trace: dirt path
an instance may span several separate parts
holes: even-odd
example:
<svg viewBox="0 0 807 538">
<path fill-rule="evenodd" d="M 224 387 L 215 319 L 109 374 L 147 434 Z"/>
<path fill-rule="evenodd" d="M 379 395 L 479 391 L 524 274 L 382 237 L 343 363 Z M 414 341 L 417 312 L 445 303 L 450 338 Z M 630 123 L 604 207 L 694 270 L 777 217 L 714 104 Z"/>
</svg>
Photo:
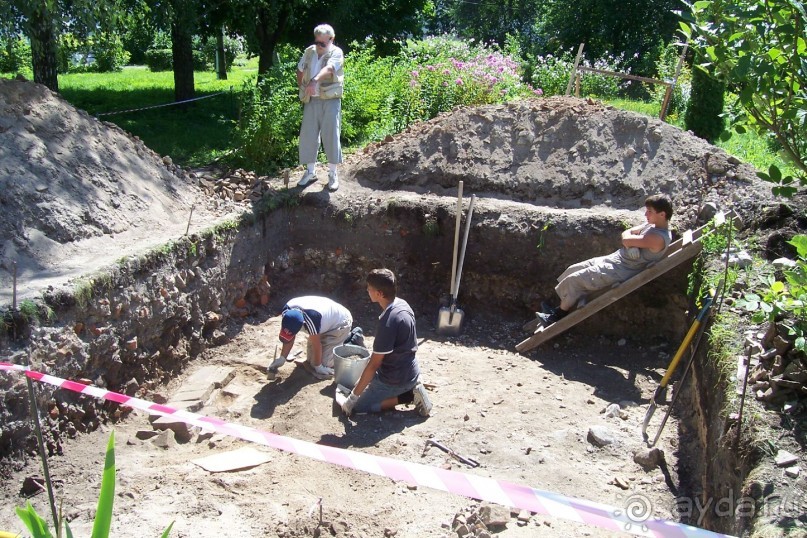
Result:
<svg viewBox="0 0 807 538">
<path fill-rule="evenodd" d="M 236 375 L 199 413 L 307 441 L 480 475 L 622 508 L 637 493 L 653 505 L 653 517 L 672 518 L 673 496 L 659 467 L 647 473 L 633 461 L 633 451 L 642 449 L 640 429 L 648 399 L 672 351 L 604 340 L 595 343 L 568 336 L 528 357 L 511 352 L 514 336 L 521 336 L 519 322 L 470 321 L 463 336 L 453 339 L 436 336 L 425 318 L 419 320 L 421 343 L 419 354 L 425 380 L 432 385 L 433 415 L 425 420 L 410 409 L 345 419 L 333 404 L 333 384 L 312 378 L 302 367 L 287 364 L 273 382 L 266 379 L 265 365 L 276 340 L 279 318 L 249 319 L 230 343 L 210 350 L 160 393 L 170 397 L 188 376 L 207 364 L 233 367 Z M 474 514 L 480 504 L 470 499 L 351 470 L 219 435 L 162 448 L 136 437 L 137 430 L 152 429 L 145 415 L 137 412 L 124 421 L 68 443 L 66 456 L 51 459 L 53 478 L 64 482 L 57 495 L 77 537 L 90 534 L 108 430 L 116 430 L 118 477 L 113 535 L 126 535 L 136 528 L 140 536 L 158 536 L 173 519 L 173 536 L 312 536 L 319 520 L 318 498 L 322 498 L 323 518 L 337 536 L 456 536 L 450 528 L 456 514 Z M 552 517 L 533 515 L 520 523 L 514 513 L 499 536 L 534 536 L 540 529 L 554 536 L 610 536 L 618 534 Z M 269 462 L 242 472 L 208 473 L 191 460 L 249 445 L 268 455 Z M 25 469 L 6 480 L 0 512 L 0 529 L 21 530 L 12 508 L 22 502 L 18 495 L 24 477 L 42 475 L 37 462 L 32 460 Z M 472 470 L 433 447 L 424 453 L 425 441 L 431 437 L 482 464 Z M 661 443 L 675 482 L 675 421 L 669 422 Z M 617 442 L 599 449 L 586 440 L 590 426 L 605 425 Z M 622 402 L 627 419 L 607 418 L 601 413 L 609 404 Z M 46 494 L 31 499 L 42 515 L 48 513 Z"/>
</svg>

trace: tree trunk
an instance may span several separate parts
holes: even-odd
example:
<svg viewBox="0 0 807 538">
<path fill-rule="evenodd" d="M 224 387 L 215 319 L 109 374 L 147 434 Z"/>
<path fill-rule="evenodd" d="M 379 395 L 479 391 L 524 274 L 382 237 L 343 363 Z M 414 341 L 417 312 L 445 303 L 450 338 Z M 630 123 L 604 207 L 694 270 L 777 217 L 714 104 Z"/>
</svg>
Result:
<svg viewBox="0 0 807 538">
<path fill-rule="evenodd" d="M 259 57 L 258 78 L 259 82 L 275 62 L 275 50 L 281 34 L 285 28 L 290 16 L 290 11 L 287 3 L 285 3 L 278 13 L 276 20 L 273 14 L 264 9 L 260 9 L 258 13 L 257 33 L 260 51 Z"/>
<path fill-rule="evenodd" d="M 182 24 L 181 20 L 175 20 L 172 24 L 171 31 L 172 43 L 173 70 L 175 89 L 175 101 L 181 101 L 193 98 L 195 95 L 194 82 L 194 72 L 192 46 L 192 32 L 190 28 Z"/>
<path fill-rule="evenodd" d="M 221 32 L 219 32 L 217 36 L 216 59 L 216 68 L 217 78 L 220 80 L 227 80 L 227 67 L 224 44 L 224 29 L 222 26 Z"/>
<path fill-rule="evenodd" d="M 57 61 L 57 53 L 56 36 L 52 16 L 43 1 L 33 9 L 29 22 L 33 74 L 35 82 L 43 84 L 53 91 L 58 92 Z"/>
</svg>

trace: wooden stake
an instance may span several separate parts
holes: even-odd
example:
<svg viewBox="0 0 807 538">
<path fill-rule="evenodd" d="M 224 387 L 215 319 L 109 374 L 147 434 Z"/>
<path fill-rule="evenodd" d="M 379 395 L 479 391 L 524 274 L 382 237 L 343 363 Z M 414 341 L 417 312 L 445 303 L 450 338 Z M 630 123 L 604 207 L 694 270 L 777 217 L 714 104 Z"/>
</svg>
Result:
<svg viewBox="0 0 807 538">
<path fill-rule="evenodd" d="M 571 75 L 566 89 L 565 96 L 569 96 L 571 92 L 573 82 L 577 76 L 577 71 L 578 67 L 583 51 L 584 47 L 584 43 L 580 43 L 577 54 Z"/>
<path fill-rule="evenodd" d="M 189 232 L 189 228 L 191 223 L 191 219 L 195 205 L 195 204 L 191 206 L 191 207 L 185 234 L 187 236 Z"/>
<path fill-rule="evenodd" d="M 683 65 L 688 48 L 688 41 L 684 46 L 684 47 L 680 56 L 672 82 L 670 86 L 668 86 L 662 105 L 660 113 L 660 120 L 665 121 L 667 110 L 671 96 L 677 83 L 678 78 Z"/>
</svg>

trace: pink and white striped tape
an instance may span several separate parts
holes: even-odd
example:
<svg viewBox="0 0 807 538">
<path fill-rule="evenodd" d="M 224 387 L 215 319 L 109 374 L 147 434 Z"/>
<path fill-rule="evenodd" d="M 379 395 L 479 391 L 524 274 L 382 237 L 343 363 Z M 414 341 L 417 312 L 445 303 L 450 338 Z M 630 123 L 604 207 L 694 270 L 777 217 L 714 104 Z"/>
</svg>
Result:
<svg viewBox="0 0 807 538">
<path fill-rule="evenodd" d="M 659 538 L 688 537 L 733 538 L 726 535 L 675 522 L 649 518 L 649 513 L 632 513 L 631 508 L 620 509 L 606 505 L 568 497 L 522 485 L 481 476 L 437 468 L 415 463 L 302 441 L 218 419 L 181 410 L 34 371 L 18 365 L 0 361 L 0 371 L 19 371 L 34 380 L 76 392 L 111 401 L 153 414 L 173 417 L 191 425 L 318 460 L 420 486 L 427 487 L 483 501 L 487 501 L 540 514 L 586 524 L 612 531 L 622 531 L 633 535 Z"/>
</svg>

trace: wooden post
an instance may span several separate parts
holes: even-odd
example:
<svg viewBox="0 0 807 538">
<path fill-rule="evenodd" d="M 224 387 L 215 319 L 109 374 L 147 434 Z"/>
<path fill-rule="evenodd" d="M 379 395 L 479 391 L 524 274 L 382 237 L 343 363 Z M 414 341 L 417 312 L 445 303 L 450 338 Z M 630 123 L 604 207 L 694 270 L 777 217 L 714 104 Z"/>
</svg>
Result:
<svg viewBox="0 0 807 538">
<path fill-rule="evenodd" d="M 573 82 L 577 76 L 577 70 L 582 54 L 584 47 L 584 43 L 581 43 L 579 46 L 576 58 L 574 64 L 572 72 L 566 89 L 565 96 L 569 96 L 571 92 Z"/>
<path fill-rule="evenodd" d="M 662 103 L 660 113 L 660 120 L 663 121 L 665 120 L 667 108 L 671 97 L 673 88 L 672 85 L 668 85 L 665 92 Z"/>
<path fill-rule="evenodd" d="M 667 87 L 660 114 L 660 119 L 664 121 L 669 103 L 671 97 L 678 80 L 688 48 L 688 42 L 685 44 L 679 59 L 671 85 Z"/>
<path fill-rule="evenodd" d="M 579 98 L 580 96 L 581 77 L 581 73 L 577 73 L 575 79 L 575 97 Z"/>
</svg>

